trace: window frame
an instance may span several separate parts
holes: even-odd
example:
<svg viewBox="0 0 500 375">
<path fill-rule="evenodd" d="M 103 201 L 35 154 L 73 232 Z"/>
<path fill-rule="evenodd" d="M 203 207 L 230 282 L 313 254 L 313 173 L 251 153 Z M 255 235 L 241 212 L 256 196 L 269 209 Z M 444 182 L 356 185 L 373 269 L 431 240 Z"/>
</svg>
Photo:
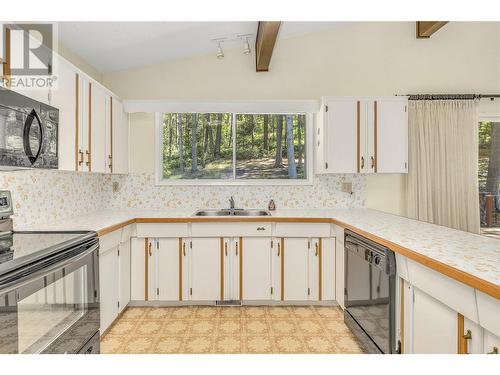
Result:
<svg viewBox="0 0 500 375">
<path fill-rule="evenodd" d="M 163 114 L 170 111 L 155 112 L 155 184 L 162 186 L 264 186 L 309 186 L 313 185 L 314 178 L 313 163 L 314 158 L 313 153 L 314 121 L 313 113 L 308 111 L 272 111 L 266 110 L 261 112 L 251 111 L 245 111 L 243 107 L 241 110 L 219 111 L 183 111 L 187 113 L 230 113 L 232 117 L 231 125 L 233 130 L 233 176 L 229 179 L 173 179 L 163 178 L 163 143 L 162 122 Z M 237 179 L 235 176 L 236 160 L 236 154 L 235 150 L 236 144 L 236 115 L 241 114 L 297 114 L 302 113 L 306 116 L 305 137 L 305 152 L 306 158 L 305 162 L 306 174 L 306 179 Z"/>
</svg>

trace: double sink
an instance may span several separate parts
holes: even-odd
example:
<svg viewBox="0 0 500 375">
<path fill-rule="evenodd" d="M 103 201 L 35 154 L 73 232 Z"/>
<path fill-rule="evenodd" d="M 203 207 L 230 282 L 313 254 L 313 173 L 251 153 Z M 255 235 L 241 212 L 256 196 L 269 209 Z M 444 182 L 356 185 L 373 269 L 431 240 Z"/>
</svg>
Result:
<svg viewBox="0 0 500 375">
<path fill-rule="evenodd" d="M 224 216 L 270 216 L 271 214 L 267 211 L 263 210 L 241 209 L 213 209 L 209 210 L 200 210 L 195 212 L 194 216 L 200 216 L 204 217 L 217 216 L 217 217 Z"/>
</svg>

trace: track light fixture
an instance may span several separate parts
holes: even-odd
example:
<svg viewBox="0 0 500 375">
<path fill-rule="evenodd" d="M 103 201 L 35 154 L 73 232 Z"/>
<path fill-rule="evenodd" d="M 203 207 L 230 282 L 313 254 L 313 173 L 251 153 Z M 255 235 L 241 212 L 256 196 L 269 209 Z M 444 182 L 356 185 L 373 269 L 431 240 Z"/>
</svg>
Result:
<svg viewBox="0 0 500 375">
<path fill-rule="evenodd" d="M 221 44 L 220 40 L 218 43 L 217 51 L 217 55 L 216 55 L 218 59 L 222 59 L 224 58 L 224 54 Z"/>
<path fill-rule="evenodd" d="M 251 51 L 250 46 L 248 41 L 248 37 L 246 37 L 245 40 L 243 48 L 243 54 L 248 55 L 252 52 Z"/>
</svg>

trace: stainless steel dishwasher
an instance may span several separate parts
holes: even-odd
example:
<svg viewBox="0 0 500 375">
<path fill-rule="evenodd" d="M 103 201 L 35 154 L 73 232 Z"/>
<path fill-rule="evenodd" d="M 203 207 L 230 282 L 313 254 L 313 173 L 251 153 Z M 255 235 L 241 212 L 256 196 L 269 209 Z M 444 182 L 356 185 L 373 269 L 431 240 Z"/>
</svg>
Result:
<svg viewBox="0 0 500 375">
<path fill-rule="evenodd" d="M 395 325 L 395 282 L 396 268 L 395 255 L 391 250 L 353 232 L 345 230 L 345 303 L 344 320 L 363 347 L 367 353 L 382 353 L 387 354 L 399 352 L 399 346 L 396 342 Z"/>
</svg>

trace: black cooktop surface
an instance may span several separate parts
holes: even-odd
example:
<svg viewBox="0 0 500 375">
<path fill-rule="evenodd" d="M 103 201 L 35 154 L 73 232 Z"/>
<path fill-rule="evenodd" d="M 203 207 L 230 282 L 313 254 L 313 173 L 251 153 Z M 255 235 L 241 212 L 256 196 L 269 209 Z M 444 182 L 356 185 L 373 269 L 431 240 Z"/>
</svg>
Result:
<svg viewBox="0 0 500 375">
<path fill-rule="evenodd" d="M 63 251 L 96 236 L 95 232 L 81 231 L 73 232 L 14 232 L 5 234 L 0 236 L 0 275 L 13 269 L 43 258 L 57 252 Z"/>
</svg>

